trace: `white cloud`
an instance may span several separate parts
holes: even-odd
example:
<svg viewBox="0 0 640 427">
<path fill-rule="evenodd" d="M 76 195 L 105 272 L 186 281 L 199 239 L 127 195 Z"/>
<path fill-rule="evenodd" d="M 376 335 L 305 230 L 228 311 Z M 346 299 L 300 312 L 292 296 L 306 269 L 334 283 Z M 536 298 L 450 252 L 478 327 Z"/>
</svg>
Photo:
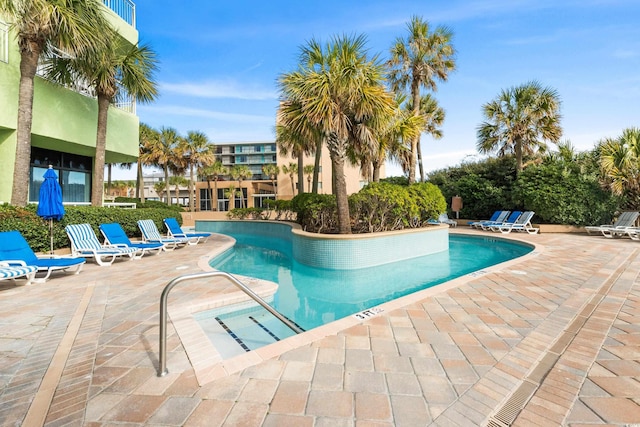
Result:
<svg viewBox="0 0 640 427">
<path fill-rule="evenodd" d="M 268 116 L 230 113 L 193 108 L 176 105 L 166 105 L 164 106 L 142 106 L 138 107 L 139 112 L 171 116 L 173 115 L 180 116 L 199 117 L 223 121 L 246 124 L 249 123 L 251 124 L 274 125 L 275 121 L 275 115 Z"/>
<path fill-rule="evenodd" d="M 192 82 L 172 83 L 164 82 L 160 83 L 160 92 L 164 91 L 185 96 L 205 98 L 221 98 L 251 100 L 264 100 L 277 99 L 277 92 L 272 88 L 266 88 L 259 85 L 236 81 L 231 79 L 225 80 L 212 80 L 200 82 Z"/>
</svg>

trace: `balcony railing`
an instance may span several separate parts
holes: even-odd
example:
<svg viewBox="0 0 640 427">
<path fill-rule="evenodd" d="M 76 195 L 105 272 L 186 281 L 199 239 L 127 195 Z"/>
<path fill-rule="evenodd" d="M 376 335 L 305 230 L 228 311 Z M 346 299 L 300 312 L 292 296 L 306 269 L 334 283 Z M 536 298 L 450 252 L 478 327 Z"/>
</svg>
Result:
<svg viewBox="0 0 640 427">
<path fill-rule="evenodd" d="M 112 10 L 126 22 L 130 25 L 135 28 L 136 27 L 135 14 L 135 4 L 130 0 L 103 0 L 103 3 Z"/>
<path fill-rule="evenodd" d="M 8 63 L 8 44 L 9 36 L 8 32 L 9 28 L 8 24 L 0 20 L 0 61 Z"/>
</svg>

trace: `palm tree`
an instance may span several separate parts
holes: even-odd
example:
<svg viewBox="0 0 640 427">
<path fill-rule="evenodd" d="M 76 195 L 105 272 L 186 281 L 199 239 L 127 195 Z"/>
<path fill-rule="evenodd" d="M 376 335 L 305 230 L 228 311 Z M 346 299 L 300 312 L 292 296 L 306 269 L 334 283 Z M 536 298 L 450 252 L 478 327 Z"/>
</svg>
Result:
<svg viewBox="0 0 640 427">
<path fill-rule="evenodd" d="M 268 176 L 271 181 L 275 197 L 277 200 L 277 190 L 276 181 L 277 177 L 280 172 L 280 168 L 277 165 L 273 164 L 265 164 L 262 168 L 262 172 L 266 175 Z"/>
<path fill-rule="evenodd" d="M 309 192 L 311 192 L 311 185 L 312 175 L 314 174 L 315 166 L 313 165 L 305 165 L 303 169 L 305 175 L 307 175 L 308 189 Z"/>
<path fill-rule="evenodd" d="M 228 168 L 223 165 L 219 160 L 214 163 L 206 166 L 201 169 L 200 173 L 206 177 L 210 194 L 210 198 L 213 211 L 217 210 L 218 203 L 217 202 L 218 188 L 217 184 L 220 176 L 227 175 L 229 172 Z M 213 194 L 211 192 L 211 186 L 210 182 L 212 178 L 214 181 L 216 199 L 214 204 Z"/>
<path fill-rule="evenodd" d="M 379 144 L 375 153 L 370 159 L 362 159 L 363 176 L 374 182 L 378 182 L 380 178 L 380 170 L 386 159 L 399 163 L 404 173 L 408 175 L 409 171 L 411 141 L 419 135 L 421 130 L 425 129 L 425 115 L 413 116 L 413 108 L 408 108 L 405 94 L 396 94 L 395 100 L 396 104 L 395 114 L 388 127 L 380 136 L 378 140 Z M 368 167 L 364 167 L 365 163 L 371 166 L 369 172 Z"/>
<path fill-rule="evenodd" d="M 189 210 L 193 213 L 195 206 L 194 182 L 195 183 L 194 169 L 202 165 L 213 163 L 215 159 L 215 146 L 209 142 L 208 137 L 203 132 L 195 131 L 189 131 L 186 138 L 181 143 L 182 147 L 181 151 L 183 156 L 186 160 L 190 175 L 189 188 Z"/>
<path fill-rule="evenodd" d="M 159 138 L 159 132 L 142 122 L 139 127 L 139 155 L 137 165 L 137 174 L 136 197 L 140 198 L 141 202 L 145 203 L 143 170 L 143 166 L 159 166 L 154 157 L 153 149 L 154 145 L 158 144 Z"/>
<path fill-rule="evenodd" d="M 34 88 L 34 79 L 41 55 L 49 53 L 52 47 L 58 48 L 71 55 L 79 56 L 87 54 L 93 49 L 104 46 L 103 30 L 109 27 L 104 16 L 102 2 L 98 0 L 72 1 L 48 0 L 0 0 L 0 12 L 11 22 L 10 27 L 16 32 L 20 51 L 20 75 L 16 137 L 17 142 L 14 166 L 11 204 L 18 206 L 26 206 L 28 199 L 29 176 L 31 152 L 31 134 Z"/>
<path fill-rule="evenodd" d="M 79 77 L 85 79 L 95 91 L 98 99 L 98 110 L 97 131 L 91 199 L 94 206 L 102 206 L 102 198 L 106 145 L 108 109 L 117 97 L 121 97 L 127 94 L 137 101 L 143 103 L 154 101 L 158 93 L 156 83 L 153 78 L 157 63 L 154 52 L 146 45 L 128 45 L 114 30 L 104 31 L 104 37 L 108 41 L 107 45 L 86 55 L 75 57 L 52 57 L 48 63 L 46 71 L 47 76 L 58 82 L 70 84 Z"/>
<path fill-rule="evenodd" d="M 231 178 L 238 181 L 238 191 L 241 196 L 241 208 L 245 207 L 242 183 L 243 180 L 250 178 L 254 175 L 251 170 L 248 166 L 244 165 L 236 165 L 230 170 L 229 174 Z"/>
<path fill-rule="evenodd" d="M 158 195 L 162 198 L 160 195 L 164 193 L 167 200 L 167 204 L 169 204 L 170 195 L 167 191 L 167 187 L 165 182 L 156 182 L 154 185 L 154 189 Z"/>
<path fill-rule="evenodd" d="M 229 199 L 229 211 L 235 208 L 235 200 L 236 190 L 234 186 L 230 184 L 228 188 L 224 190 L 224 194 L 227 199 Z"/>
<path fill-rule="evenodd" d="M 431 33 L 429 23 L 418 16 L 413 16 L 407 26 L 409 34 L 406 39 L 398 38 L 391 49 L 391 57 L 389 64 L 391 68 L 390 77 L 394 91 L 409 89 L 414 116 L 421 116 L 421 88 L 437 91 L 437 81 L 446 81 L 449 74 L 455 70 L 455 50 L 452 43 L 453 32 L 445 26 L 438 26 Z M 420 168 L 421 180 L 424 180 L 424 172 L 421 155 L 420 134 L 411 141 L 409 171 L 409 183 L 415 182 L 415 169 L 417 161 Z"/>
<path fill-rule="evenodd" d="M 607 139 L 600 143 L 600 164 L 604 177 L 605 183 L 615 195 L 624 196 L 627 200 L 627 207 L 634 209 L 640 208 L 640 128 L 629 128 L 624 130 L 621 136 L 615 139 Z"/>
<path fill-rule="evenodd" d="M 167 204 L 171 206 L 169 175 L 169 171 L 172 166 L 172 163 L 175 157 L 175 152 L 179 139 L 177 131 L 174 128 L 166 127 L 161 128 L 159 137 L 152 147 L 152 152 L 151 156 L 157 164 L 163 168 L 165 177 L 165 192 L 167 195 Z"/>
<path fill-rule="evenodd" d="M 177 204 L 180 205 L 180 187 L 188 186 L 188 180 L 180 173 L 175 174 L 169 178 L 169 184 L 174 186 L 175 195 Z M 184 173 L 184 168 L 178 171 Z"/>
<path fill-rule="evenodd" d="M 518 173 L 523 169 L 523 155 L 547 151 L 546 141 L 558 143 L 562 134 L 559 94 L 553 89 L 542 87 L 538 82 L 532 81 L 522 85 L 503 90 L 497 98 L 483 106 L 483 114 L 487 120 L 480 125 L 477 130 L 477 148 L 480 153 L 488 153 L 497 152 L 498 156 L 503 156 L 510 152 L 515 154 Z"/>
<path fill-rule="evenodd" d="M 282 168 L 283 172 L 289 176 L 291 183 L 292 190 L 292 194 L 294 197 L 296 193 L 295 190 L 295 177 L 298 172 L 298 164 L 293 162 L 291 162 L 288 166 L 283 164 Z"/>
<path fill-rule="evenodd" d="M 378 63 L 377 58 L 368 59 L 365 47 L 366 41 L 363 36 L 354 37 L 343 36 L 335 38 L 324 47 L 312 39 L 301 51 L 299 70 L 282 75 L 279 80 L 283 100 L 301 106 L 302 115 L 287 118 L 286 126 L 293 129 L 298 129 L 309 124 L 319 131 L 327 144 L 331 158 L 338 212 L 338 225 L 339 233 L 350 233 L 351 229 L 344 168 L 348 152 L 358 146 L 357 152 L 366 149 L 373 150 L 376 142 L 375 133 L 386 125 L 387 120 L 393 115 L 393 99 L 383 86 L 383 67 Z"/>
<path fill-rule="evenodd" d="M 288 100 L 281 102 L 277 115 L 276 140 L 279 150 L 281 156 L 287 156 L 290 152 L 292 157 L 297 159 L 297 163 L 298 183 L 304 182 L 304 156 L 309 155 L 315 152 L 316 162 L 319 168 L 322 144 L 322 135 L 314 125 L 306 119 L 306 113 L 299 102 Z M 299 193 L 305 191 L 302 185 L 298 190 Z M 317 183 L 317 173 L 315 179 L 314 183 Z"/>
</svg>

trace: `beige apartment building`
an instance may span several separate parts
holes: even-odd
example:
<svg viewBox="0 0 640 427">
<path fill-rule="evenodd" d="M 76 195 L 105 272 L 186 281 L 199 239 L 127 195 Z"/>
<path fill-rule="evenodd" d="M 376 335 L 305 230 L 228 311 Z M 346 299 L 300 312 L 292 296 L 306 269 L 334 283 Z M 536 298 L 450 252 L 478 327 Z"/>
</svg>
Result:
<svg viewBox="0 0 640 427">
<path fill-rule="evenodd" d="M 310 192 L 312 175 L 306 173 L 304 183 L 298 183 L 298 173 L 291 175 L 283 172 L 283 166 L 287 167 L 292 163 L 297 163 L 297 159 L 287 156 L 282 156 L 278 154 L 275 142 L 239 142 L 235 143 L 215 143 L 218 159 L 229 169 L 237 165 L 247 165 L 254 175 L 249 179 L 243 180 L 239 186 L 238 181 L 233 181 L 227 176 L 220 177 L 217 183 L 213 181 L 207 182 L 204 177 L 199 177 L 195 187 L 196 211 L 213 211 L 224 212 L 236 207 L 263 207 L 265 199 L 292 199 L 298 192 L 298 188 L 302 185 L 305 192 Z M 318 192 L 322 194 L 332 194 L 332 189 L 331 163 L 328 150 L 324 149 L 320 164 Z M 346 169 L 347 190 L 349 194 L 357 192 L 369 182 L 361 178 L 360 169 L 349 165 Z M 268 164 L 274 164 L 280 167 L 280 172 L 277 177 L 275 189 L 269 176 L 264 175 L 262 167 Z M 314 157 L 305 156 L 304 165 L 314 165 Z M 230 186 L 236 189 L 236 195 L 232 202 L 229 193 Z M 242 202 L 239 196 L 240 190 L 242 194 Z"/>
</svg>

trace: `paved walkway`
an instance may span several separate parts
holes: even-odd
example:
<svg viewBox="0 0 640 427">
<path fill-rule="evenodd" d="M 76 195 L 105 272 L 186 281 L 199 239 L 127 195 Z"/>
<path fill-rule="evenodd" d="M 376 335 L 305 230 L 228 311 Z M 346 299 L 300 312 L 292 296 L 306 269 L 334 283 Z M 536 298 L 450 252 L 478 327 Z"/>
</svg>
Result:
<svg viewBox="0 0 640 427">
<path fill-rule="evenodd" d="M 185 283 L 174 289 L 169 299 L 171 321 L 168 328 L 168 375 L 158 378 L 158 305 L 161 291 L 172 277 L 200 270 L 210 254 L 229 241 L 219 237 L 201 245 L 102 268 L 90 262 L 78 276 L 57 276 L 46 283 L 23 287 L 0 281 L 0 426 L 260 426 L 369 426 L 640 425 L 640 244 L 626 239 L 609 240 L 597 236 L 546 234 L 516 237 L 539 245 L 531 255 L 382 305 L 383 312 L 362 322 L 351 317 L 225 362 L 218 360 L 189 314 L 224 298 L 234 298 L 238 293 L 223 281 Z M 268 288 L 252 282 L 256 290 L 268 292 Z"/>
</svg>

